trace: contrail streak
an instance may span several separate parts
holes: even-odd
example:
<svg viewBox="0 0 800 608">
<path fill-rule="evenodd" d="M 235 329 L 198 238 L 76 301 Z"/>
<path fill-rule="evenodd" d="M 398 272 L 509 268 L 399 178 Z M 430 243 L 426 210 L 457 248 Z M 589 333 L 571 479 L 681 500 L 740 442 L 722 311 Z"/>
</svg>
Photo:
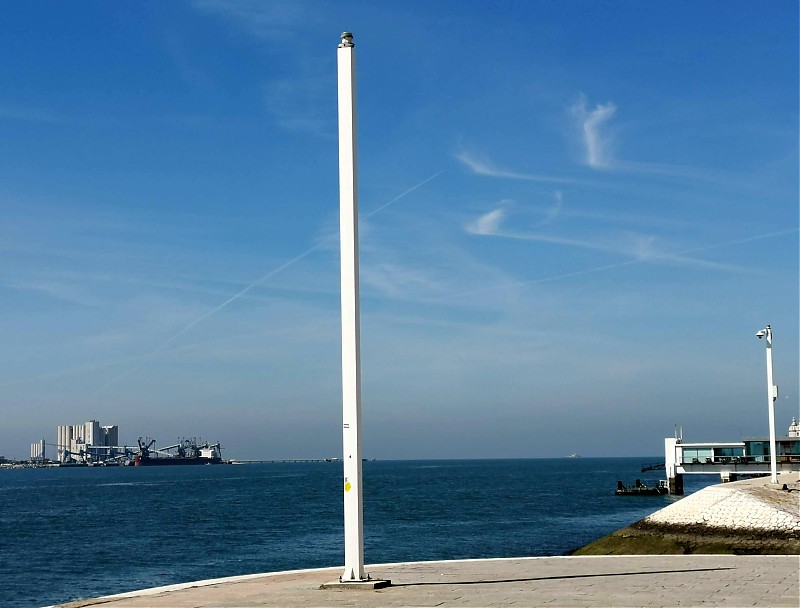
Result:
<svg viewBox="0 0 800 608">
<path fill-rule="evenodd" d="M 89 373 L 99 369 L 133 363 L 141 362 L 142 355 L 134 355 L 126 357 L 103 361 L 99 363 L 89 363 L 21 378 L 0 382 L 0 388 L 21 384 L 25 384 L 62 377 L 73 376 Z M 225 336 L 169 348 L 162 347 L 160 351 L 148 355 L 153 358 L 190 351 L 233 340 L 244 338 L 252 338 L 255 334 L 250 332 L 239 334 L 230 334 Z M 268 336 L 283 335 L 292 330 L 278 330 L 262 331 L 257 335 L 261 337 Z M 320 323 L 312 326 L 304 326 L 304 331 L 323 331 L 328 325 Z"/>
<path fill-rule="evenodd" d="M 140 361 L 142 355 L 135 355 L 118 359 L 106 360 L 99 363 L 91 363 L 43 373 L 23 378 L 18 378 L 0 383 L 0 387 L 13 386 L 13 385 L 31 383 L 54 378 L 79 375 L 91 372 L 101 368 L 110 367 L 125 364 L 134 363 Z M 231 336 L 168 349 L 165 348 L 157 354 L 164 355 L 193 349 L 206 346 L 230 338 Z"/>
<path fill-rule="evenodd" d="M 519 281 L 500 285 L 490 286 L 435 299 L 434 301 L 445 301 L 458 299 L 481 293 L 556 281 L 577 276 L 610 270 L 632 265 L 665 259 L 663 255 L 656 258 L 637 258 L 613 264 L 589 268 L 558 275 L 525 281 Z M 669 254 L 671 256 L 685 255 L 718 249 L 799 232 L 794 228 L 744 238 L 728 242 L 687 249 Z"/>
<path fill-rule="evenodd" d="M 124 371 L 99 388 L 94 394 L 99 394 L 123 378 L 137 371 L 148 361 L 162 353 L 169 345 L 203 321 L 217 313 L 230 304 L 241 298 L 257 286 L 318 249 L 332 237 L 325 240 L 310 248 L 279 266 L 250 284 L 213 309 L 192 321 L 175 334 L 164 341 L 155 349 L 149 353 L 141 356 L 141 360 L 133 367 Z"/>
<path fill-rule="evenodd" d="M 440 175 L 444 172 L 444 170 L 440 170 L 426 179 L 395 197 L 364 216 L 366 218 L 373 216 L 398 200 L 404 197 Z"/>
<path fill-rule="evenodd" d="M 336 239 L 339 235 L 331 235 L 257 279 L 208 312 L 195 319 L 163 342 L 154 350 L 142 356 L 141 361 L 135 366 L 123 372 L 98 389 L 95 394 L 102 392 L 123 378 L 137 371 L 150 359 L 161 353 L 164 349 L 177 339 L 191 330 L 200 323 L 214 315 L 241 298 L 253 289 L 309 255 L 328 243 Z M 445 170 L 440 170 L 362 217 L 371 217 L 424 185 L 442 174 Z"/>
<path fill-rule="evenodd" d="M 435 299 L 434 302 L 453 300 L 459 299 L 481 293 L 532 285 L 548 282 L 551 282 L 573 277 L 617 268 L 640 263 L 644 260 L 635 259 L 609 265 L 590 268 L 563 274 L 550 276 L 532 280 L 520 281 L 485 287 Z"/>
</svg>

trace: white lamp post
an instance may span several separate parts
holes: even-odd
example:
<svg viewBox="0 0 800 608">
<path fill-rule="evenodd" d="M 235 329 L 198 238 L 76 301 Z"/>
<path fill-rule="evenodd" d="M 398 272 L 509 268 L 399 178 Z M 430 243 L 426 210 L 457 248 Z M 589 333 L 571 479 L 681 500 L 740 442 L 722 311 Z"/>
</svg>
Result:
<svg viewBox="0 0 800 608">
<path fill-rule="evenodd" d="M 364 548 L 361 437 L 361 394 L 358 217 L 355 87 L 355 52 L 352 33 L 343 32 L 337 53 L 338 77 L 339 158 L 341 287 L 343 420 L 343 469 L 345 569 L 337 582 L 324 584 L 321 588 L 376 589 L 389 586 L 392 582 L 387 579 L 372 579 L 364 570 Z"/>
<path fill-rule="evenodd" d="M 337 50 L 338 76 L 339 152 L 341 281 L 343 416 L 345 571 L 341 578 L 342 582 L 364 581 L 363 530 L 362 468 L 360 424 L 361 420 L 359 277 L 356 131 L 355 92 L 355 52 L 352 33 L 344 32 Z"/>
<path fill-rule="evenodd" d="M 774 403 L 778 395 L 778 387 L 773 384 L 772 341 L 772 330 L 769 324 L 765 328 L 757 332 L 756 335 L 759 339 L 765 338 L 766 342 L 767 384 L 768 407 L 769 415 L 770 449 L 770 461 L 771 483 L 777 483 L 777 457 L 774 406 Z"/>
</svg>

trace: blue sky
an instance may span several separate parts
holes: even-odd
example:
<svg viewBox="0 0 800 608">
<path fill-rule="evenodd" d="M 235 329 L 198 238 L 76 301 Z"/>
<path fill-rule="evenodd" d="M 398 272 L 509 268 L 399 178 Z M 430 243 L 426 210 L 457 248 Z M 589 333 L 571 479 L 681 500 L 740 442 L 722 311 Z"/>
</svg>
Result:
<svg viewBox="0 0 800 608">
<path fill-rule="evenodd" d="M 354 31 L 357 52 L 361 260 L 364 452 L 375 458 L 534 457 L 570 455 L 659 455 L 677 423 L 688 440 L 729 440 L 768 434 L 764 346 L 753 334 L 769 322 L 774 327 L 778 432 L 798 413 L 798 11 L 797 2 L 617 2 L 539 1 L 342 2 L 200 0 L 165 2 L 16 2 L 5 7 L 0 29 L 0 210 L 0 408 L 0 455 L 25 458 L 32 440 L 55 441 L 55 426 L 92 419 L 119 426 L 122 441 L 149 434 L 163 445 L 183 435 L 222 441 L 227 458 L 325 457 L 341 454 L 336 48 L 343 30 Z"/>
</svg>

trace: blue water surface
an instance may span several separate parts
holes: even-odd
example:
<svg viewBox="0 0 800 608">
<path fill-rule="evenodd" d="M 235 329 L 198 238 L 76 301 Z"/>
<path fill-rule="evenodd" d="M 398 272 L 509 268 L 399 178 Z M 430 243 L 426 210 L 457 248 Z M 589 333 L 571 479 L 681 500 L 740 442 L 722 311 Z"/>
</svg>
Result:
<svg viewBox="0 0 800 608">
<path fill-rule="evenodd" d="M 0 606 L 38 606 L 168 584 L 259 572 L 343 565 L 342 464 L 321 462 L 171 467 L 20 469 L 0 470 Z M 518 460 L 376 461 L 364 462 L 365 559 L 367 563 L 469 558 L 561 555 L 636 521 L 674 501 L 677 497 L 615 497 L 616 480 L 656 485 L 663 472 L 640 473 L 641 464 L 660 460 L 656 458 L 587 458 Z M 687 494 L 718 479 L 714 477 L 686 479 Z"/>
</svg>

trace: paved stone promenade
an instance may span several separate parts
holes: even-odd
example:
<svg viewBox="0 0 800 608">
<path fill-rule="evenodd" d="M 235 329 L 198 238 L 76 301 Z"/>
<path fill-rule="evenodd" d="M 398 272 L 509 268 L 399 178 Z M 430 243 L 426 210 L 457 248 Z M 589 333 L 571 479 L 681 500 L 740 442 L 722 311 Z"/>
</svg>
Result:
<svg viewBox="0 0 800 608">
<path fill-rule="evenodd" d="M 152 589 L 137 593 L 66 604 L 71 608 L 100 605 L 115 608 L 298 607 L 366 607 L 547 606 L 578 607 L 601 606 L 625 607 L 638 606 L 753 606 L 797 608 L 800 604 L 800 556 L 751 556 L 689 555 L 675 556 L 559 557 L 407 563 L 370 566 L 367 570 L 373 578 L 390 578 L 393 586 L 379 590 L 320 590 L 319 586 L 338 577 L 340 569 L 311 570 L 248 576 Z"/>
</svg>

